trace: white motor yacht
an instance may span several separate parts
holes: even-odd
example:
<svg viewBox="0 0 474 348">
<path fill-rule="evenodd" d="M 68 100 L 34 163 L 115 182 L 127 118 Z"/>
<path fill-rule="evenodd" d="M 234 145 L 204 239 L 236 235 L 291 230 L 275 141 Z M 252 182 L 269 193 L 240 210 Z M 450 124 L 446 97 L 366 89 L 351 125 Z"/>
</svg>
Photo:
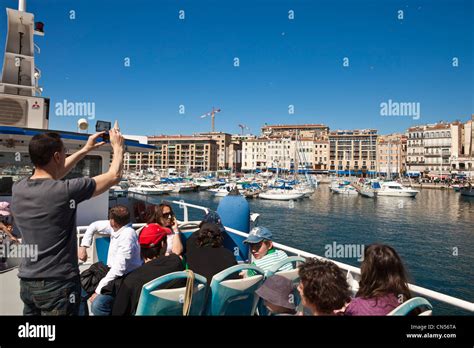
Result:
<svg viewBox="0 0 474 348">
<path fill-rule="evenodd" d="M 235 183 L 229 183 L 217 188 L 209 189 L 208 191 L 213 193 L 216 197 L 223 197 L 228 195 L 233 189 L 237 187 Z"/>
<path fill-rule="evenodd" d="M 262 199 L 271 200 L 294 200 L 299 199 L 304 197 L 305 193 L 296 191 L 297 190 L 279 189 L 270 189 L 266 191 L 261 193 L 260 193 L 258 197 Z"/>
<path fill-rule="evenodd" d="M 132 186 L 127 190 L 130 192 L 142 194 L 147 195 L 159 195 L 171 192 L 172 188 L 159 187 L 161 186 L 157 185 L 152 182 L 139 182 L 136 186 Z"/>
<path fill-rule="evenodd" d="M 381 187 L 377 192 L 377 196 L 385 196 L 406 197 L 415 197 L 419 192 L 420 191 L 407 187 L 406 187 L 397 182 L 391 181 L 387 182 L 385 182 L 381 183 Z"/>
<path fill-rule="evenodd" d="M 195 178 L 193 181 L 195 185 L 197 185 L 199 189 L 206 190 L 213 187 L 217 186 L 217 183 L 206 178 Z"/>
</svg>

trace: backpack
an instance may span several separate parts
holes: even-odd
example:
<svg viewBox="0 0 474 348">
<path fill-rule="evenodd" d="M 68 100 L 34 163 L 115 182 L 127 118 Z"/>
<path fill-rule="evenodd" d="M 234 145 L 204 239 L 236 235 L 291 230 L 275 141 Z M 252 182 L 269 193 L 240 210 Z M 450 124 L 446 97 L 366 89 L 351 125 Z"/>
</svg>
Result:
<svg viewBox="0 0 474 348">
<path fill-rule="evenodd" d="M 108 266 L 101 262 L 98 262 L 91 265 L 87 270 L 83 271 L 80 275 L 80 279 L 82 288 L 90 295 L 94 293 L 101 279 L 105 277 L 109 270 Z"/>
</svg>

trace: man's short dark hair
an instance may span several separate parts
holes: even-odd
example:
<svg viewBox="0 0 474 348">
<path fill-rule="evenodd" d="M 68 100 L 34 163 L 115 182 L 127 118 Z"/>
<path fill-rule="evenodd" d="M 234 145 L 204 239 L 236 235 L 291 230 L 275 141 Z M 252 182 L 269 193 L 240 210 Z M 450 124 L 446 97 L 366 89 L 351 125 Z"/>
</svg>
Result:
<svg viewBox="0 0 474 348">
<path fill-rule="evenodd" d="M 325 314 L 330 314 L 335 310 L 342 308 L 350 299 L 351 293 L 345 275 L 337 265 L 330 261 L 324 261 L 315 258 L 307 260 L 304 264 L 300 266 L 299 273 L 300 278 L 303 285 L 303 293 L 308 302 L 315 306 L 318 311 Z"/>
<path fill-rule="evenodd" d="M 125 206 L 121 205 L 117 205 L 110 209 L 109 214 L 109 219 L 111 219 L 115 221 L 120 227 L 122 227 L 130 223 L 130 214 L 129 209 Z"/>
<path fill-rule="evenodd" d="M 151 260 L 165 255 L 167 250 L 167 240 L 168 239 L 164 238 L 161 243 L 160 241 L 156 246 L 151 248 L 147 248 L 141 247 L 140 250 L 141 256 L 143 260 L 147 259 Z"/>
<path fill-rule="evenodd" d="M 60 152 L 63 150 L 64 146 L 59 134 L 54 132 L 48 132 L 44 133 L 36 134 L 31 140 L 29 144 L 29 154 L 32 162 L 35 167 L 43 167 L 47 165 L 51 160 L 55 152 Z"/>
</svg>

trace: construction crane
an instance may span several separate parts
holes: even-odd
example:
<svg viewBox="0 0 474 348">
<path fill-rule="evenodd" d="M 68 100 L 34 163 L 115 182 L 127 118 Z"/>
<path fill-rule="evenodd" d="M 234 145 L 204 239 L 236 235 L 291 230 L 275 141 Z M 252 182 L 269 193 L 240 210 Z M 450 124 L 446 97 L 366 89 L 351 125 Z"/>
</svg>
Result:
<svg viewBox="0 0 474 348">
<path fill-rule="evenodd" d="M 209 112 L 200 116 L 200 118 L 205 118 L 209 116 L 211 116 L 211 132 L 215 132 L 215 114 L 222 111 L 220 110 L 222 109 L 218 108 L 217 109 L 213 107 L 211 112 Z"/>
<path fill-rule="evenodd" d="M 245 125 L 241 124 L 240 124 L 237 126 L 241 128 L 241 135 L 244 135 L 244 131 L 245 129 L 250 130 L 250 128 Z"/>
</svg>

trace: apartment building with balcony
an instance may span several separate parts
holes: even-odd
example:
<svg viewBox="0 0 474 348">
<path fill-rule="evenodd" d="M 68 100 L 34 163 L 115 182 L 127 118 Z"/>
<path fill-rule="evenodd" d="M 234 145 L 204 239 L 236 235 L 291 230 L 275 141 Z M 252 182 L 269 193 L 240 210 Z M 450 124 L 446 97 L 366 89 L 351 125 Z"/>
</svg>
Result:
<svg viewBox="0 0 474 348">
<path fill-rule="evenodd" d="M 392 134 L 388 135 L 379 135 L 377 139 L 377 174 L 388 177 L 400 176 L 405 173 L 406 147 L 406 136 L 402 134 Z"/>
<path fill-rule="evenodd" d="M 247 171 L 262 170 L 267 168 L 267 146 L 268 138 L 249 138 L 249 139 L 242 141 L 242 170 Z"/>
<path fill-rule="evenodd" d="M 156 146 L 157 150 L 152 154 L 153 158 L 154 169 L 159 170 L 170 169 L 174 169 L 179 172 L 187 172 L 216 171 L 218 168 L 217 156 L 218 148 L 217 142 L 209 137 L 203 136 L 169 135 L 163 135 L 159 136 L 152 136 L 148 137 L 149 144 Z"/>
<path fill-rule="evenodd" d="M 329 127 L 325 125 L 321 124 L 286 125 L 269 125 L 265 124 L 261 129 L 262 136 L 273 138 L 283 138 L 294 137 L 297 133 L 299 137 L 306 138 L 310 138 L 315 139 L 323 137 L 327 135 L 329 131 Z"/>
<path fill-rule="evenodd" d="M 233 157 L 233 153 L 230 152 L 230 148 L 232 141 L 232 135 L 227 133 L 219 132 L 209 132 L 207 133 L 200 133 L 196 135 L 201 136 L 208 137 L 216 142 L 217 146 L 217 166 L 218 170 L 230 169 L 232 165 Z"/>
<path fill-rule="evenodd" d="M 415 176 L 420 175 L 425 171 L 424 142 L 423 143 L 424 133 L 424 126 L 416 126 L 414 127 L 410 127 L 407 131 L 407 153 L 406 162 L 407 174 Z"/>
<path fill-rule="evenodd" d="M 345 175 L 355 175 L 376 174 L 376 169 L 377 130 L 373 129 L 366 129 L 364 130 L 343 130 L 331 131 L 328 136 L 330 149 L 329 156 L 329 172 Z"/>
</svg>

